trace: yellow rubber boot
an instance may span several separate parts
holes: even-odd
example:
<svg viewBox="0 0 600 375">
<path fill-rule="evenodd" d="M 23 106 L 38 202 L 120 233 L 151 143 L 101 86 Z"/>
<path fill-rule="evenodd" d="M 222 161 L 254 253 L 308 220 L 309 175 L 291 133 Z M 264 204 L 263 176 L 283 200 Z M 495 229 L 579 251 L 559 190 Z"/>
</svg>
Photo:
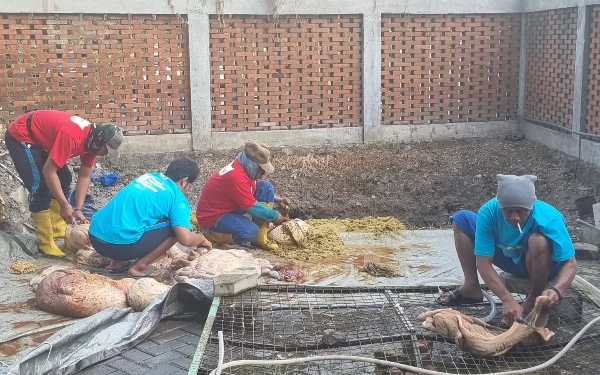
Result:
<svg viewBox="0 0 600 375">
<path fill-rule="evenodd" d="M 235 244 L 231 234 L 224 233 L 212 231 L 207 231 L 203 233 L 204 235 L 212 244 L 231 245 Z"/>
<path fill-rule="evenodd" d="M 36 234 L 39 244 L 38 244 L 40 251 L 47 255 L 59 257 L 64 257 L 65 253 L 59 249 L 57 245 L 55 244 L 53 236 L 52 223 L 49 210 L 31 213 L 32 218 L 36 227 Z"/>
<path fill-rule="evenodd" d="M 268 239 L 269 222 L 256 218 L 252 218 L 253 222 L 259 227 L 259 231 L 256 238 L 252 243 L 253 245 L 266 250 L 273 250 L 278 249 L 278 245 Z M 268 208 L 273 209 L 274 204 L 270 203 L 260 202 Z"/>
<path fill-rule="evenodd" d="M 62 218 L 60 214 L 60 207 L 57 201 L 53 199 L 50 204 L 49 212 L 52 225 L 53 238 L 65 238 L 67 225 L 65 221 Z"/>
</svg>

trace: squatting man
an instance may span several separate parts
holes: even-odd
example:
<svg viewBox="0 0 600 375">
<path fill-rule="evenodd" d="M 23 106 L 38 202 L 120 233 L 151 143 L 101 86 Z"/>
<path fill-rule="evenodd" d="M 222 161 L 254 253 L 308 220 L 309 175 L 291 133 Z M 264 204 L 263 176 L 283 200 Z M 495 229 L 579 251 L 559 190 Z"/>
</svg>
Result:
<svg viewBox="0 0 600 375">
<path fill-rule="evenodd" d="M 534 184 L 536 176 L 498 175 L 497 196 L 483 205 L 477 213 L 462 209 L 451 217 L 456 249 L 464 275 L 465 281 L 463 285 L 438 297 L 438 303 L 449 306 L 454 306 L 482 301 L 483 297 L 479 284 L 477 273 L 478 271 L 488 288 L 501 299 L 504 319 L 509 326 L 514 322 L 527 315 L 534 307 L 536 298 L 541 295 L 549 297 L 549 308 L 555 307 L 571 284 L 576 274 L 577 268 L 574 248 L 565 224 L 563 215 L 553 206 L 537 199 Z M 493 265 L 508 273 L 524 278 L 528 278 L 530 282 L 530 290 L 525 301 L 520 305 L 506 287 Z"/>
</svg>

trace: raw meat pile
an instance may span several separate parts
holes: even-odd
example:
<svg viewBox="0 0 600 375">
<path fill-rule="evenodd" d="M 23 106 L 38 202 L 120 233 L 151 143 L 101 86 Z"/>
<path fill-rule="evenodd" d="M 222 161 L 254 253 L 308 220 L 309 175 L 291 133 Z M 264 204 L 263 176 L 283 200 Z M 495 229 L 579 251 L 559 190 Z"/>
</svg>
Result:
<svg viewBox="0 0 600 375">
<path fill-rule="evenodd" d="M 80 250 L 88 250 L 93 249 L 90 242 L 88 232 L 89 228 L 89 224 L 77 224 L 73 225 L 68 225 L 66 230 L 65 241 L 65 249 L 67 253 L 74 254 Z"/>
<path fill-rule="evenodd" d="M 288 281 L 297 281 L 293 278 L 280 277 L 279 273 L 273 273 L 273 267 L 267 259 L 256 258 L 251 254 L 243 250 L 235 249 L 224 250 L 214 249 L 209 252 L 205 250 L 194 250 L 187 252 L 174 246 L 166 252 L 165 256 L 151 265 L 159 269 L 151 275 L 153 279 L 168 285 L 173 285 L 179 282 L 184 282 L 194 279 L 211 279 L 220 274 L 225 273 L 240 267 L 256 266 L 260 267 L 262 276 L 269 276 Z M 75 254 L 76 263 L 93 267 L 106 268 L 110 263 L 110 259 L 103 257 L 93 250 L 89 242 L 88 225 L 68 225 L 65 242 L 68 252 Z"/>
<path fill-rule="evenodd" d="M 144 278 L 137 280 L 130 278 L 126 278 L 119 280 L 114 280 L 102 275 L 91 274 L 87 272 L 54 265 L 31 280 L 30 284 L 35 291 L 37 304 L 42 310 L 50 313 L 77 318 L 87 317 L 111 307 L 124 308 L 130 306 L 136 311 L 141 311 L 153 301 L 157 296 L 166 291 L 169 287 L 150 278 Z"/>
<path fill-rule="evenodd" d="M 164 258 L 153 264 L 156 268 L 161 268 L 173 271 L 173 276 L 174 282 L 184 282 L 194 279 L 211 279 L 220 274 L 228 272 L 240 267 L 257 266 L 261 268 L 261 272 L 264 277 L 274 268 L 267 259 L 256 258 L 251 254 L 243 250 L 232 249 L 226 250 L 214 249 L 210 251 L 193 250 L 188 253 L 175 247 L 169 250 Z"/>
</svg>

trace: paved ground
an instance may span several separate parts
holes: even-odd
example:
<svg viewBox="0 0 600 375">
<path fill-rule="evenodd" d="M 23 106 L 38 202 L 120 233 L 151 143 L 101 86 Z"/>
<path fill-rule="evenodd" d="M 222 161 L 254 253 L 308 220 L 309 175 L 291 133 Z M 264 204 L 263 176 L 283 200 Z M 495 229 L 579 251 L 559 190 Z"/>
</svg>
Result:
<svg viewBox="0 0 600 375">
<path fill-rule="evenodd" d="M 180 375 L 187 374 L 203 328 L 202 324 L 198 322 L 176 321 L 165 320 L 161 322 L 155 331 L 142 343 L 118 356 L 112 358 L 88 368 L 78 373 L 80 375 L 142 375 Z"/>
</svg>

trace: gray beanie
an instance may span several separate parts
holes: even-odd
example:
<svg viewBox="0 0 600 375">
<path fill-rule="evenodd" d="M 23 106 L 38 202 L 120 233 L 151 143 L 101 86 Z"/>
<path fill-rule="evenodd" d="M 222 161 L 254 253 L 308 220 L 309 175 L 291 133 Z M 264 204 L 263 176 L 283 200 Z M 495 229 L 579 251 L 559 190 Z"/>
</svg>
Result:
<svg viewBox="0 0 600 375">
<path fill-rule="evenodd" d="M 508 207 L 522 207 L 531 210 L 537 198 L 535 194 L 535 187 L 534 183 L 537 179 L 537 177 L 533 175 L 516 176 L 514 175 L 506 175 L 498 174 L 497 177 L 498 182 L 497 195 L 497 199 L 501 209 Z"/>
</svg>

